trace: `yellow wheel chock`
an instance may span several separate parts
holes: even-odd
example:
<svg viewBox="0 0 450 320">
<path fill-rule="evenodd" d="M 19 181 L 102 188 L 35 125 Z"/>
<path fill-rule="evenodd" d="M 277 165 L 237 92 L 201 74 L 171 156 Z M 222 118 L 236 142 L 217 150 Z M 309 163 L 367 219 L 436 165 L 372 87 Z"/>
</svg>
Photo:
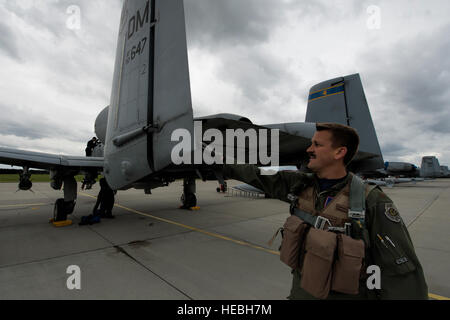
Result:
<svg viewBox="0 0 450 320">
<path fill-rule="evenodd" d="M 72 220 L 56 221 L 55 223 L 54 219 L 50 219 L 50 221 L 49 222 L 53 224 L 56 227 L 63 227 L 68 226 L 73 224 Z"/>
</svg>

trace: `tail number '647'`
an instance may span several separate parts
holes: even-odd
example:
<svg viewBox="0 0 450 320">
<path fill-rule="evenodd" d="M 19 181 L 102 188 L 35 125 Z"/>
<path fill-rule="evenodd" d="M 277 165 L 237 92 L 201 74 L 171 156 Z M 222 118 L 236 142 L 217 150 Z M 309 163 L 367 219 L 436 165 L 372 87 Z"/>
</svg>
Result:
<svg viewBox="0 0 450 320">
<path fill-rule="evenodd" d="M 135 59 L 136 57 L 144 52 L 147 40 L 146 36 L 145 38 L 144 38 L 140 41 L 139 42 L 137 46 L 136 45 L 134 46 L 129 50 L 128 51 L 126 55 L 126 61 L 125 59 L 126 64 L 127 64 Z"/>
</svg>

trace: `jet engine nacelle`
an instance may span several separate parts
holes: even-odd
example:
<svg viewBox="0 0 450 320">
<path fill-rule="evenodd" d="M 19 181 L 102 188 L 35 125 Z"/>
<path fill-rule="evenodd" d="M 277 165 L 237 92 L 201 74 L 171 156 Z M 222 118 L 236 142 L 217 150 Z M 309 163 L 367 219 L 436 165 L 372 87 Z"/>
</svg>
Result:
<svg viewBox="0 0 450 320">
<path fill-rule="evenodd" d="M 414 171 L 418 168 L 416 166 L 410 163 L 400 162 L 385 162 L 385 168 L 387 171 L 398 172 L 403 172 Z"/>
<path fill-rule="evenodd" d="M 220 118 L 227 119 L 231 120 L 240 121 L 246 122 L 251 124 L 253 122 L 247 118 L 243 116 L 232 114 L 224 113 L 220 113 L 222 114 L 217 114 L 201 117 L 193 119 L 196 120 L 215 119 Z"/>
<path fill-rule="evenodd" d="M 95 124 L 95 132 L 98 139 L 103 143 L 105 143 L 108 117 L 109 110 L 109 106 L 107 106 L 99 113 L 96 119 Z"/>
</svg>

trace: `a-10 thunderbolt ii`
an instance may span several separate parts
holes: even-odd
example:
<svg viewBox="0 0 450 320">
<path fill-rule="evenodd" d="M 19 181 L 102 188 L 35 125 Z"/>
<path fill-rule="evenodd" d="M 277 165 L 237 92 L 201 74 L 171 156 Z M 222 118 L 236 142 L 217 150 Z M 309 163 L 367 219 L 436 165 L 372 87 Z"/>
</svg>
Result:
<svg viewBox="0 0 450 320">
<path fill-rule="evenodd" d="M 255 125 L 247 117 L 225 113 L 194 119 L 191 98 L 183 0 L 134 0 L 124 2 L 120 23 L 110 104 L 98 116 L 95 122 L 96 135 L 104 144 L 104 154 L 95 157 L 65 156 L 5 148 L 0 148 L 0 163 L 24 167 L 18 188 L 25 190 L 31 188 L 29 168 L 42 168 L 50 171 L 52 188 L 59 190 L 64 184 L 64 198 L 56 200 L 54 215 L 56 221 L 63 221 L 74 209 L 77 196 L 77 184 L 73 176 L 83 173 L 94 180 L 101 171 L 113 190 L 124 190 L 130 188 L 143 189 L 148 194 L 155 188 L 165 186 L 177 179 L 184 179 L 182 202 L 185 208 L 196 206 L 195 179 L 216 179 L 223 184 L 220 166 L 214 165 L 202 158 L 202 151 L 207 152 L 213 136 L 216 140 L 219 133 L 223 133 L 223 156 L 234 159 L 237 149 L 244 150 L 250 159 L 250 154 L 260 154 L 261 149 L 272 150 L 272 156 L 278 155 L 277 164 L 301 166 L 307 158 L 306 150 L 315 131 L 315 122 L 335 122 L 349 125 L 358 130 L 361 140 L 360 148 L 350 169 L 357 172 L 372 171 L 383 167 L 383 160 L 359 75 L 355 74 L 326 81 L 312 87 L 309 93 L 306 119 L 305 123 L 285 123 L 265 125 Z M 192 141 L 184 141 L 186 148 L 179 153 L 185 159 L 198 160 L 200 155 L 200 161 L 174 163 L 172 153 L 182 142 L 173 139 L 173 133 L 181 129 L 185 133 L 189 133 Z M 256 131 L 258 145 L 252 145 L 249 140 L 235 147 L 235 136 L 226 136 L 227 130 Z M 260 134 L 264 130 L 279 129 L 275 142 Z M 257 158 L 256 165 L 268 164 Z M 214 148 L 209 154 L 214 157 Z"/>
<path fill-rule="evenodd" d="M 415 165 L 410 163 L 404 162 L 392 162 L 389 161 L 385 162 L 385 168 L 386 174 L 391 175 L 398 175 L 406 177 L 420 177 L 420 169 Z"/>
<path fill-rule="evenodd" d="M 388 177 L 392 176 L 399 177 L 405 177 L 409 178 L 420 177 L 420 169 L 415 165 L 411 163 L 403 162 L 398 162 L 386 161 L 384 164 L 384 168 L 379 169 L 370 176 L 375 177 Z"/>
</svg>

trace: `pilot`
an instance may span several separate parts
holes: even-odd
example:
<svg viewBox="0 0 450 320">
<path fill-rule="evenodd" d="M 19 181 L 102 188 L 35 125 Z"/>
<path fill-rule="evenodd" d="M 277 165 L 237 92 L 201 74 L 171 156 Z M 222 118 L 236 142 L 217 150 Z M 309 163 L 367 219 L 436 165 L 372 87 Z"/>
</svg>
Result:
<svg viewBox="0 0 450 320">
<path fill-rule="evenodd" d="M 353 186 L 352 179 L 359 179 L 347 170 L 347 166 L 356 154 L 359 143 L 359 137 L 355 130 L 347 126 L 331 123 L 318 123 L 310 147 L 306 150 L 309 156 L 308 168 L 314 173 L 280 172 L 274 175 L 261 175 L 259 169 L 252 165 L 224 165 L 224 177 L 239 180 L 265 191 L 270 197 L 291 203 L 291 214 L 285 224 L 280 256 L 290 253 L 293 280 L 289 299 L 428 299 L 428 291 L 421 265 L 416 255 L 408 230 L 392 200 L 378 187 L 365 185 L 360 181 L 360 203 L 365 205 L 365 214 L 355 214 L 349 209 L 352 196 L 358 188 Z M 295 217 L 295 228 L 287 230 L 286 226 L 293 213 L 302 212 L 301 218 Z M 319 220 L 318 215 L 323 223 L 318 224 L 309 222 Z M 294 239 L 290 247 L 286 244 L 290 239 Z M 374 269 L 368 266 L 380 267 Z"/>
</svg>

